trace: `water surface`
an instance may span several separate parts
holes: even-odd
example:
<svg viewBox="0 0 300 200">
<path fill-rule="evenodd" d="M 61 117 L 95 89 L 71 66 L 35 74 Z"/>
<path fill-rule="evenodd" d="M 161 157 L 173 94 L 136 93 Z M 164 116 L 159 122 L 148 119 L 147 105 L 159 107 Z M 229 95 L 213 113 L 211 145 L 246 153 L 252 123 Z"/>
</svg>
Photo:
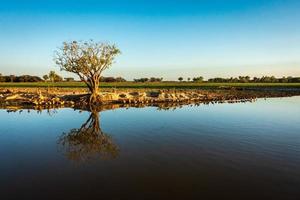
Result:
<svg viewBox="0 0 300 200">
<path fill-rule="evenodd" d="M 68 108 L 41 112 L 24 110 L 15 112 L 0 111 L 0 154 L 1 158 L 0 169 L 0 191 L 1 199 L 32 197 L 74 198 L 139 199 L 209 199 L 215 197 L 223 198 L 256 199 L 260 198 L 277 199 L 300 199 L 300 97 L 285 98 L 261 99 L 254 103 L 221 104 L 193 106 L 184 106 L 176 109 L 160 110 L 155 107 L 120 109 L 97 112 L 78 111 Z"/>
</svg>

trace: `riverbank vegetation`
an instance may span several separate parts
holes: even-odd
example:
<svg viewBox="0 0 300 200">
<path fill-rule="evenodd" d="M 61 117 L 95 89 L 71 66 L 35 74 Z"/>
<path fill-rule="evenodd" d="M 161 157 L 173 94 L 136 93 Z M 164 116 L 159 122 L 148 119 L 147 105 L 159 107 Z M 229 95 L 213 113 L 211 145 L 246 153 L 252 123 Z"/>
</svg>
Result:
<svg viewBox="0 0 300 200">
<path fill-rule="evenodd" d="M 229 102 L 252 101 L 257 98 L 278 97 L 284 97 L 300 95 L 300 90 L 298 89 L 293 90 L 279 89 L 269 90 L 271 89 L 252 90 L 238 89 L 234 88 L 228 89 L 220 88 L 222 89 L 209 89 L 205 90 L 197 89 L 117 89 L 102 89 L 102 90 L 98 97 L 98 102 L 91 104 L 96 106 L 106 104 L 135 104 L 170 103 L 182 103 L 186 104 L 204 102 Z M 84 88 L 0 88 L 0 105 L 5 107 L 6 106 L 14 105 L 19 106 L 25 105 L 30 106 L 50 106 L 82 107 L 91 106 L 88 93 L 88 89 Z"/>
<path fill-rule="evenodd" d="M 200 89 L 231 88 L 280 88 L 300 88 L 300 83 L 240 83 L 222 83 L 200 82 L 171 82 L 173 81 L 165 82 L 132 82 L 129 81 L 125 82 L 100 82 L 100 88 L 116 88 L 114 89 L 123 88 L 132 88 L 141 89 L 145 88 L 145 89 L 149 88 L 158 89 Z M 7 88 L 11 87 L 16 88 L 46 88 L 50 87 L 59 88 L 86 88 L 86 85 L 82 82 L 75 81 L 77 82 L 16 82 L 4 82 L 0 83 L 0 88 Z"/>
<path fill-rule="evenodd" d="M 100 82 L 114 83 L 115 82 L 127 82 L 132 83 L 130 82 L 141 83 L 171 83 L 175 84 L 178 83 L 184 84 L 189 83 L 300 83 L 300 77 L 291 77 L 293 76 L 277 78 L 273 76 L 269 76 L 255 77 L 252 78 L 248 76 L 243 76 L 227 78 L 223 78 L 219 77 L 215 78 L 212 78 L 205 80 L 202 76 L 190 78 L 185 79 L 181 77 L 178 78 L 178 81 L 170 81 L 166 80 L 162 77 L 138 78 L 133 79 L 133 81 L 127 80 L 122 77 L 108 77 L 100 76 Z M 19 76 L 15 75 L 2 75 L 0 72 L 0 83 L 8 83 L 31 82 L 82 82 L 77 80 L 72 77 L 66 77 L 64 78 L 53 71 L 50 71 L 49 74 L 44 75 L 42 78 L 38 76 L 30 75 L 23 75 Z"/>
<path fill-rule="evenodd" d="M 11 75 L 7 76 L 0 75 L 0 88 L 2 91 L 0 98 L 2 104 L 17 103 L 39 105 L 77 105 L 87 105 L 92 106 L 107 103 L 120 103 L 124 104 L 131 103 L 176 102 L 216 101 L 225 101 L 223 100 L 237 101 L 245 99 L 254 99 L 260 97 L 287 96 L 299 95 L 300 91 L 300 77 L 287 77 L 277 78 L 273 76 L 264 76 L 260 78 L 247 76 L 240 76 L 237 78 L 211 78 L 205 81 L 202 76 L 189 77 L 187 78 L 180 77 L 175 81 L 163 81 L 163 77 L 140 78 L 133 81 L 127 81 L 121 77 L 103 77 L 103 72 L 112 66 L 116 57 L 122 52 L 113 44 L 90 41 L 78 41 L 64 42 L 62 46 L 56 51 L 54 59 L 57 66 L 63 71 L 73 73 L 81 81 L 76 81 L 71 77 L 63 78 L 54 71 L 50 71 L 50 73 L 43 76 L 43 80 L 39 77 L 30 75 L 18 76 Z M 50 92 L 53 88 L 75 88 L 74 94 L 61 94 Z M 37 88 L 34 92 L 28 90 L 24 91 L 19 90 L 15 91 L 10 90 L 10 88 Z M 85 88 L 84 93 L 76 94 L 76 88 Z M 114 88 L 111 92 L 100 91 L 100 88 Z M 258 92 L 264 92 L 263 95 L 259 94 L 251 94 L 249 97 L 250 91 Z M 124 91 L 115 89 L 131 89 L 134 91 Z M 45 93 L 41 92 L 41 88 L 47 88 Z M 281 94 L 269 94 L 275 91 Z M 228 97 L 228 91 L 230 91 L 230 95 Z M 241 93 L 245 90 L 249 91 Z"/>
</svg>

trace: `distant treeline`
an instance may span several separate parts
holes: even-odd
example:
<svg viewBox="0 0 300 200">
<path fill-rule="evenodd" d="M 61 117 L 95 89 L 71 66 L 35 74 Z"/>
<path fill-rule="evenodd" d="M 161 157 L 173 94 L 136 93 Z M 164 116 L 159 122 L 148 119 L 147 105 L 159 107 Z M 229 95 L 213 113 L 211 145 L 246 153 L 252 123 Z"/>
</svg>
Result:
<svg viewBox="0 0 300 200">
<path fill-rule="evenodd" d="M 134 79 L 134 82 L 160 82 L 164 79 L 162 78 L 158 78 L 153 77 L 149 78 L 144 78 Z"/>
<path fill-rule="evenodd" d="M 257 77 L 243 76 L 227 78 L 210 78 L 206 82 L 202 76 L 198 76 L 200 77 L 188 78 L 185 80 L 181 77 L 178 78 L 178 81 L 183 82 L 181 81 L 188 82 L 200 82 L 223 83 L 300 83 L 300 77 L 295 77 L 289 76 L 287 77 L 277 78 L 273 76 L 264 76 L 259 78 Z M 77 81 L 71 77 L 63 78 L 57 74 L 53 70 L 48 74 L 43 76 L 43 80 L 40 76 L 23 75 L 19 76 L 13 75 L 5 75 L 5 76 L 0 73 L 0 82 L 43 82 L 41 81 L 60 82 L 64 81 L 67 82 L 72 82 Z M 127 82 L 127 80 L 122 77 L 101 77 L 100 82 Z M 142 78 L 134 79 L 134 82 L 162 82 L 163 78 L 150 77 L 152 78 Z"/>
<path fill-rule="evenodd" d="M 37 76 L 24 75 L 18 76 L 12 75 L 6 76 L 2 76 L 0 73 L 0 82 L 40 82 L 44 80 Z"/>
<path fill-rule="evenodd" d="M 46 81 L 55 82 L 61 82 L 63 81 L 68 82 L 72 82 L 76 81 L 74 78 L 70 77 L 63 78 L 57 74 L 53 71 L 50 71 L 50 73 L 46 75 L 43 76 L 43 80 L 42 78 L 38 76 L 24 75 L 19 76 L 13 75 L 5 75 L 5 76 L 0 73 L 0 82 L 41 82 L 43 81 L 48 82 Z M 126 79 L 125 79 L 121 77 L 101 77 L 100 81 L 103 82 L 126 82 Z"/>
<path fill-rule="evenodd" d="M 123 77 L 119 77 L 113 78 L 115 77 L 101 77 L 100 80 L 100 82 L 126 82 L 126 79 L 122 78 Z"/>
<path fill-rule="evenodd" d="M 300 77 L 290 77 L 292 76 L 287 77 L 277 78 L 273 76 L 265 76 L 258 78 L 259 77 L 254 77 L 252 78 L 248 76 L 239 76 L 239 77 L 232 78 L 234 77 L 228 78 L 214 78 L 208 79 L 208 82 L 223 83 L 299 83 L 300 81 Z"/>
</svg>

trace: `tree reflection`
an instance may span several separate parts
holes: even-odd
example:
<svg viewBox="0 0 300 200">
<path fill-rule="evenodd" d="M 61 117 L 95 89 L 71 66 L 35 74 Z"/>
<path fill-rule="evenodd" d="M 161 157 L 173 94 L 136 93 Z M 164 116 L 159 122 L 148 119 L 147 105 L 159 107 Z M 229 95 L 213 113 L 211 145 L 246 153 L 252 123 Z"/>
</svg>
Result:
<svg viewBox="0 0 300 200">
<path fill-rule="evenodd" d="M 88 119 L 81 127 L 77 129 L 75 128 L 66 133 L 63 133 L 59 139 L 58 143 L 59 143 L 65 152 L 66 157 L 71 160 L 78 161 L 84 161 L 100 157 L 105 159 L 110 158 L 114 158 L 118 156 L 119 150 L 117 145 L 113 143 L 111 136 L 103 132 L 100 127 L 100 115 L 98 111 L 92 110 L 91 109 L 91 113 Z"/>
</svg>

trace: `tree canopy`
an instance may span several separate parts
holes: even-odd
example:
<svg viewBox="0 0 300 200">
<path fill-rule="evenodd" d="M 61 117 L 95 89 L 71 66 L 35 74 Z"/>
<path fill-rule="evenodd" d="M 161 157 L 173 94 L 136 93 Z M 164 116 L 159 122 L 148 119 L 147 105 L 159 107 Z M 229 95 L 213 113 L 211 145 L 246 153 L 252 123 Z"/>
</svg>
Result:
<svg viewBox="0 0 300 200">
<path fill-rule="evenodd" d="M 115 46 L 107 43 L 95 42 L 92 40 L 87 41 L 83 42 L 74 41 L 70 42 L 64 42 L 62 47 L 57 50 L 55 54 L 55 60 L 57 65 L 60 66 L 60 69 L 65 71 L 74 73 L 78 75 L 81 80 L 86 83 L 92 94 L 93 99 L 97 98 L 98 92 L 99 83 L 101 76 L 102 72 L 110 67 L 114 62 L 116 56 L 121 53 L 119 49 Z"/>
</svg>

